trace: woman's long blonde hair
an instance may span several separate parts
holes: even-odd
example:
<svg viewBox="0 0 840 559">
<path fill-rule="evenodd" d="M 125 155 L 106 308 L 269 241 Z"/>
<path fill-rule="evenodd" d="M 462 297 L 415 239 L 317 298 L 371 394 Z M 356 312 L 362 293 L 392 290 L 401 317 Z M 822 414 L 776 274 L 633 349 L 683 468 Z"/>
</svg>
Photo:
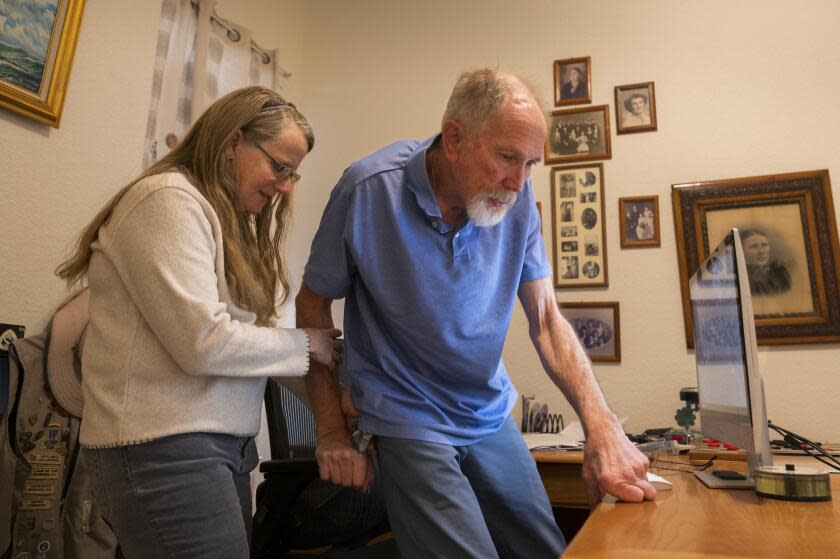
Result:
<svg viewBox="0 0 840 559">
<path fill-rule="evenodd" d="M 99 229 L 109 221 L 115 207 L 130 188 L 146 177 L 167 172 L 180 172 L 203 194 L 215 211 L 221 224 L 224 247 L 225 275 L 234 302 L 239 306 L 256 314 L 260 325 L 273 325 L 278 309 L 288 301 L 290 294 L 288 270 L 284 260 L 284 245 L 290 220 L 292 195 L 280 193 L 257 215 L 252 216 L 237 209 L 238 189 L 233 174 L 233 163 L 227 155 L 226 149 L 235 133 L 241 129 L 246 141 L 254 143 L 274 140 L 285 126 L 295 125 L 303 132 L 310 151 L 314 144 L 314 136 L 308 121 L 297 109 L 272 90 L 261 87 L 249 87 L 235 91 L 216 101 L 203 113 L 184 138 L 170 153 L 144 171 L 139 177 L 123 188 L 104 206 L 82 232 L 77 242 L 74 254 L 56 268 L 56 274 L 70 285 L 83 281 L 86 277 L 92 253 L 91 245 L 97 238 Z"/>
</svg>

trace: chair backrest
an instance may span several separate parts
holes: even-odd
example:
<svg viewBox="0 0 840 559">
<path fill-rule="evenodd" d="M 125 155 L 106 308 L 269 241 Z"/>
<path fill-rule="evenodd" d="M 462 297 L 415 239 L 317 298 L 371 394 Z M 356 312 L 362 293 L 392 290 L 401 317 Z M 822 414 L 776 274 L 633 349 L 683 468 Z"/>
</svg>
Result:
<svg viewBox="0 0 840 559">
<path fill-rule="evenodd" d="M 311 411 L 306 403 L 288 387 L 270 378 L 266 385 L 265 399 L 270 449 L 272 459 L 290 459 L 314 457 L 316 442 L 315 422 Z"/>
</svg>

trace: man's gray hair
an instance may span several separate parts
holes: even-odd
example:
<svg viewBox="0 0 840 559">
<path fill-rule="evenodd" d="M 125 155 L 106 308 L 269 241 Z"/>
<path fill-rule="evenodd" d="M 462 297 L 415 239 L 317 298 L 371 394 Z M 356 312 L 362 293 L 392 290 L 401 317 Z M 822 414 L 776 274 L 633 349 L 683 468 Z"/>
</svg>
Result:
<svg viewBox="0 0 840 559">
<path fill-rule="evenodd" d="M 490 68 L 483 68 L 462 73 L 457 80 L 450 97 L 442 120 L 442 124 L 449 120 L 455 120 L 461 123 L 469 130 L 480 130 L 484 124 L 490 122 L 497 111 L 507 103 L 516 93 L 527 92 L 540 106 L 541 104 L 532 88 L 521 79 Z"/>
</svg>

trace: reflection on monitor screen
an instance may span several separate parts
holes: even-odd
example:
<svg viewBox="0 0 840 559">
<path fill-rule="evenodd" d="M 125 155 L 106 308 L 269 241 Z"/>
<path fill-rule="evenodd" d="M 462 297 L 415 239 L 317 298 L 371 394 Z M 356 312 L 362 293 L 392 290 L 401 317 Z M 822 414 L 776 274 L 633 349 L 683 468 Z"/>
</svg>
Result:
<svg viewBox="0 0 840 559">
<path fill-rule="evenodd" d="M 706 435 L 735 445 L 747 451 L 751 470 L 758 466 L 772 464 L 770 452 L 762 381 L 757 366 L 757 353 L 755 329 L 745 261 L 737 229 L 732 229 L 689 280 L 699 390 L 701 431 Z"/>
</svg>

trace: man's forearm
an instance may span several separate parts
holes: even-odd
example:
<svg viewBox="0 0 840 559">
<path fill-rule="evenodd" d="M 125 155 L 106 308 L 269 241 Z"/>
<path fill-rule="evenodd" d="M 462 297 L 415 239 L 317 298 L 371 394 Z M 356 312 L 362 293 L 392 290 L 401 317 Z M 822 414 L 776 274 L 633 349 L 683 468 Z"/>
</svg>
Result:
<svg viewBox="0 0 840 559">
<path fill-rule="evenodd" d="M 586 432 L 607 428 L 611 429 L 617 427 L 617 418 L 609 407 L 593 372 L 589 361 L 570 325 L 559 314 L 555 317 L 549 317 L 546 326 L 533 340 L 548 375 L 563 393 L 579 417 Z"/>
<path fill-rule="evenodd" d="M 592 370 L 589 360 L 569 323 L 560 314 L 554 298 L 553 287 L 549 278 L 522 284 L 519 295 L 529 321 L 530 336 L 548 375 L 564 394 L 580 418 L 586 434 L 587 444 L 584 449 L 583 477 L 590 503 L 595 504 L 604 492 L 608 492 L 623 500 L 638 501 L 655 498 L 655 491 L 645 479 L 644 474 L 648 467 L 647 459 L 625 437 L 615 415 L 609 407 Z"/>
<path fill-rule="evenodd" d="M 340 405 L 340 393 L 337 377 L 324 366 L 312 363 L 309 372 L 305 378 L 305 382 L 311 407 L 316 425 L 316 435 L 318 439 L 333 435 L 349 434 L 346 429 L 344 418 Z"/>
<path fill-rule="evenodd" d="M 546 372 L 552 380 L 564 394 L 580 418 L 586 431 L 613 428 L 617 425 L 615 414 L 609 408 L 602 391 L 596 380 L 589 361 L 571 326 L 558 311 L 551 280 L 546 278 L 523 284 L 520 288 L 519 297 L 529 322 L 529 334 Z"/>
</svg>

